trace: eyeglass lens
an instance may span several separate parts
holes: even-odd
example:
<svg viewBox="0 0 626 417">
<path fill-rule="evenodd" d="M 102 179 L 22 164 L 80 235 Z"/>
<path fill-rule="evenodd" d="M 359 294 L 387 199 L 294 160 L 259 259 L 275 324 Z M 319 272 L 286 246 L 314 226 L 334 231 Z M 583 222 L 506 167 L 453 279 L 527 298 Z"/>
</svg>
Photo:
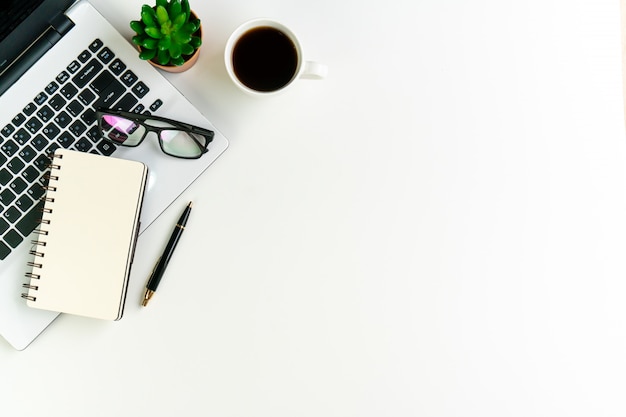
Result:
<svg viewBox="0 0 626 417">
<path fill-rule="evenodd" d="M 202 154 L 203 148 L 206 144 L 206 140 L 203 136 L 181 130 L 165 122 L 147 119 L 144 123 L 148 125 L 160 129 L 159 136 L 161 147 L 164 152 L 173 156 L 186 157 L 197 157 Z M 118 115 L 106 114 L 102 116 L 101 127 L 103 136 L 115 143 L 124 146 L 137 146 L 142 140 L 145 135 L 147 130 L 145 126 L 134 121 L 130 120 Z"/>
</svg>

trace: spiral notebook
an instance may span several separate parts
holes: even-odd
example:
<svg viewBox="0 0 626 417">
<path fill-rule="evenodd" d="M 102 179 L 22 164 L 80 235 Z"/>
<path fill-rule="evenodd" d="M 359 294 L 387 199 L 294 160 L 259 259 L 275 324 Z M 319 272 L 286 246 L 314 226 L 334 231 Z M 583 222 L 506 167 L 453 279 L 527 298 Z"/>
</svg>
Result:
<svg viewBox="0 0 626 417">
<path fill-rule="evenodd" d="M 122 317 L 128 281 L 139 225 L 140 213 L 147 176 L 147 168 L 143 163 L 58 148 L 52 159 L 44 201 L 42 218 L 37 240 L 33 242 L 31 269 L 26 275 L 31 281 L 23 285 L 28 291 L 22 294 L 30 307 L 103 319 L 118 320 Z"/>
</svg>

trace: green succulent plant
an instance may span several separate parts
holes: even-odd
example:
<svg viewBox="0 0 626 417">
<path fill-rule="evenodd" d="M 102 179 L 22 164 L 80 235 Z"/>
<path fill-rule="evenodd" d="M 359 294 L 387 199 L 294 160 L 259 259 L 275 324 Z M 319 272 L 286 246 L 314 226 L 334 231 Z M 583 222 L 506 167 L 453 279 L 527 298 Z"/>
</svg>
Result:
<svg viewBox="0 0 626 417">
<path fill-rule="evenodd" d="M 162 65 L 183 65 L 186 56 L 192 55 L 202 42 L 201 37 L 195 35 L 200 27 L 200 19 L 192 17 L 188 0 L 156 0 L 156 6 L 143 5 L 141 11 L 141 20 L 130 21 L 130 26 L 136 34 L 131 41 L 140 48 L 139 57 L 144 60 L 151 60 Z"/>
</svg>

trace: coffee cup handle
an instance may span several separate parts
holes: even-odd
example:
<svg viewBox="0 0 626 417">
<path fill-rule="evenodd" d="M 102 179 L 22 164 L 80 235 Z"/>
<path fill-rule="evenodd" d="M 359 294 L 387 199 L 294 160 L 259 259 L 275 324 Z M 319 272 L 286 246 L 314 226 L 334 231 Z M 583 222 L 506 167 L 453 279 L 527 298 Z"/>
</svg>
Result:
<svg viewBox="0 0 626 417">
<path fill-rule="evenodd" d="M 326 77 L 328 72 L 328 68 L 326 65 L 322 64 L 312 61 L 304 61 L 304 68 L 301 75 L 301 78 L 308 79 L 322 79 Z"/>
</svg>

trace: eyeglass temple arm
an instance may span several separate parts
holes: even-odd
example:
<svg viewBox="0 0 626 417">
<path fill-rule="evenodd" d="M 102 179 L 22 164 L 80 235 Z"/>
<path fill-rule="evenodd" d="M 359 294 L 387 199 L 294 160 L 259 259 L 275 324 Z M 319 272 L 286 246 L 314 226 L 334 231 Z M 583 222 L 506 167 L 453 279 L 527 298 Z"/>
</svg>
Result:
<svg viewBox="0 0 626 417">
<path fill-rule="evenodd" d="M 97 113 L 98 117 L 105 114 L 118 115 L 135 121 L 140 123 L 147 120 L 152 119 L 170 123 L 176 127 L 183 128 L 194 133 L 206 135 L 208 139 L 208 144 L 212 141 L 214 134 L 212 130 L 196 126 L 183 122 L 178 121 L 163 117 L 151 115 L 150 116 L 142 114 L 110 109 L 98 108 Z"/>
</svg>

